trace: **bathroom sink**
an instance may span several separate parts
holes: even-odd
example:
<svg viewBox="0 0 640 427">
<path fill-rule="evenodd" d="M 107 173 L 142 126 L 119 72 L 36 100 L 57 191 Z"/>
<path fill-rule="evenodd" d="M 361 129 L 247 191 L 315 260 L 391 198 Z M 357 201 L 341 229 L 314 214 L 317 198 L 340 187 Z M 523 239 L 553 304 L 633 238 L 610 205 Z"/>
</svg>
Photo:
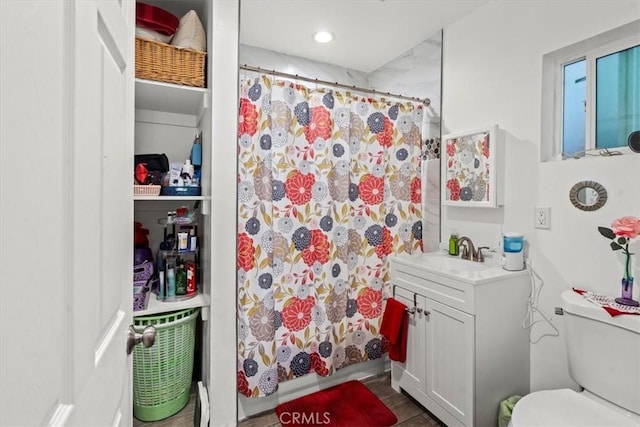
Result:
<svg viewBox="0 0 640 427">
<path fill-rule="evenodd" d="M 497 256 L 491 256 L 494 254 L 487 254 L 485 262 L 479 262 L 466 260 L 456 257 L 452 257 L 442 251 L 415 255 L 409 255 L 405 254 L 394 257 L 394 262 L 412 266 L 421 270 L 424 276 L 433 275 L 440 277 L 445 277 L 476 285 L 519 275 L 527 274 L 526 270 L 515 272 L 504 270 L 498 263 Z"/>
<path fill-rule="evenodd" d="M 478 271 L 485 270 L 491 268 L 484 263 L 460 259 L 461 258 L 450 258 L 442 256 L 424 256 L 425 266 L 440 270 L 447 270 Z"/>
</svg>

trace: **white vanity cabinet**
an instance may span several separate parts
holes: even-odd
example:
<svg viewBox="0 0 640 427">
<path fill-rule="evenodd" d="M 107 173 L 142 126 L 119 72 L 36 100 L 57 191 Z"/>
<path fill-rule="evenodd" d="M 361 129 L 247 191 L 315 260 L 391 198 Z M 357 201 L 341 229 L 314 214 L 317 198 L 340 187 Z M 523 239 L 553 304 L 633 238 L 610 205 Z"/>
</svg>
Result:
<svg viewBox="0 0 640 427">
<path fill-rule="evenodd" d="M 404 363 L 392 362 L 392 386 L 398 393 L 402 389 L 413 397 L 448 426 L 464 426 L 493 427 L 497 425 L 499 403 L 509 396 L 526 394 L 529 390 L 529 332 L 521 326 L 525 315 L 529 288 L 528 272 L 508 272 L 496 267 L 454 259 L 450 260 L 446 256 L 425 254 L 418 256 L 399 256 L 391 259 L 391 280 L 396 298 L 410 308 L 415 307 L 415 312 L 410 317 L 406 359 Z"/>
</svg>

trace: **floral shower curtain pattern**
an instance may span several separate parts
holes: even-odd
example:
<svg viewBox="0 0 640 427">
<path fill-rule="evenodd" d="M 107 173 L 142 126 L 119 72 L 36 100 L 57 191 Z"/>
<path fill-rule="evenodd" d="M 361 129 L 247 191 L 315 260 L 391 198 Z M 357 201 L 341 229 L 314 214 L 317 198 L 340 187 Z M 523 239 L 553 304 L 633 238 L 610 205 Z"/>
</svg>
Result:
<svg viewBox="0 0 640 427">
<path fill-rule="evenodd" d="M 238 133 L 238 308 L 238 391 L 246 396 L 257 397 L 269 395 L 277 390 L 278 383 L 314 372 L 323 377 L 349 365 L 378 358 L 386 351 L 386 342 L 378 333 L 389 281 L 387 256 L 397 253 L 411 253 L 421 249 L 422 241 L 420 177 L 422 105 L 410 103 L 388 103 L 378 99 L 355 97 L 348 93 L 322 89 L 314 89 L 264 76 L 241 82 Z"/>
</svg>

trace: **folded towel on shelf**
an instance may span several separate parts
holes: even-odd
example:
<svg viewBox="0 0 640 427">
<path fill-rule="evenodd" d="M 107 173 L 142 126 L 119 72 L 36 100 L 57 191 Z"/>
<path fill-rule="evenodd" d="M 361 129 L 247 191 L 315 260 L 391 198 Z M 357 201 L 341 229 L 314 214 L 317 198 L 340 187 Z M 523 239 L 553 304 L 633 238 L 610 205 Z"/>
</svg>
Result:
<svg viewBox="0 0 640 427">
<path fill-rule="evenodd" d="M 389 356 L 391 360 L 402 362 L 406 361 L 406 350 L 408 333 L 409 317 L 406 306 L 400 302 L 393 298 L 388 298 L 386 302 L 386 306 L 381 325 L 380 333 L 389 339 Z"/>
<path fill-rule="evenodd" d="M 614 316 L 625 314 L 640 315 L 640 307 L 630 306 L 620 304 L 615 301 L 615 297 L 609 296 L 599 295 L 592 292 L 576 288 L 572 288 L 574 292 L 576 292 L 595 305 L 602 307 L 608 313 L 613 317 Z"/>
</svg>

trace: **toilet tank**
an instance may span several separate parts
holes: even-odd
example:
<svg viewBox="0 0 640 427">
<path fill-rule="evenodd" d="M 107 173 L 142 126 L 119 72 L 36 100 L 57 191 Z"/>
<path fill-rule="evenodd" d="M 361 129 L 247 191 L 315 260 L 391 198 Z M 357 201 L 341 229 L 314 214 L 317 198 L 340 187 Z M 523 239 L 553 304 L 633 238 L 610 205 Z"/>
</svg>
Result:
<svg viewBox="0 0 640 427">
<path fill-rule="evenodd" d="M 590 302 L 571 289 L 562 293 L 562 305 L 564 312 L 567 351 L 570 374 L 574 381 L 590 392 L 635 414 L 640 414 L 640 315 L 620 315 L 612 317 L 602 308 Z"/>
</svg>

